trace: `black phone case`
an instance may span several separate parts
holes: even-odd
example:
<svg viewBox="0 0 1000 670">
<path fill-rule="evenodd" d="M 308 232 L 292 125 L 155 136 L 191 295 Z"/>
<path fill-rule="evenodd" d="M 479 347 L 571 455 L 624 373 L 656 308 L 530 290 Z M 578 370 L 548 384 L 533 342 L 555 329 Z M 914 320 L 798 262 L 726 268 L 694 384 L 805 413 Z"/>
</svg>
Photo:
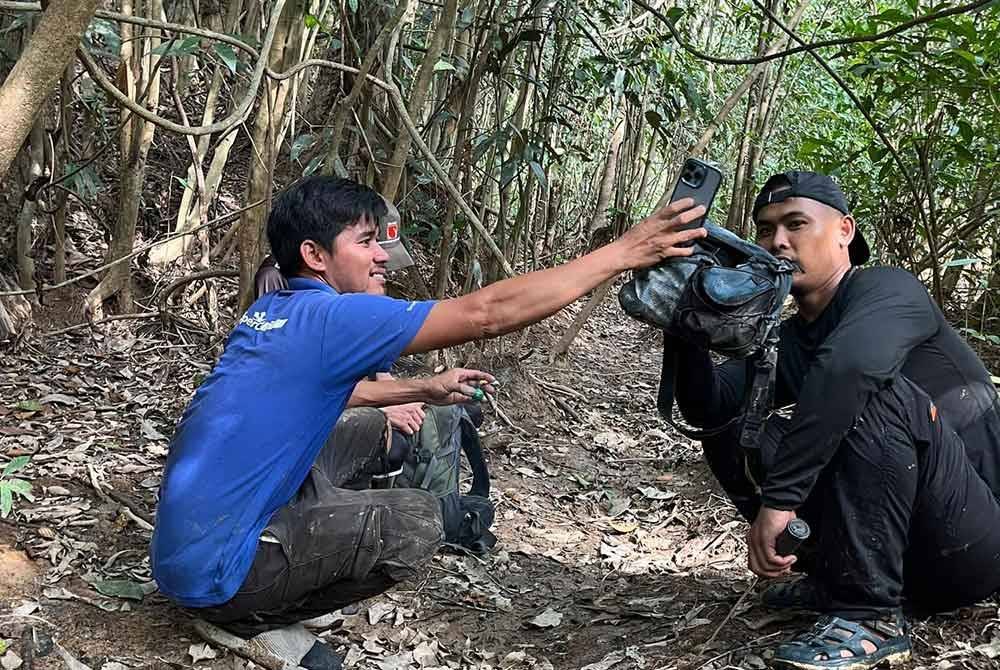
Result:
<svg viewBox="0 0 1000 670">
<path fill-rule="evenodd" d="M 694 198 L 696 204 L 705 205 L 707 217 L 722 180 L 722 174 L 717 168 L 697 159 L 688 158 L 684 163 L 670 199 L 670 203 L 688 197 Z M 686 228 L 696 228 L 704 223 L 704 216 L 684 227 Z"/>
</svg>

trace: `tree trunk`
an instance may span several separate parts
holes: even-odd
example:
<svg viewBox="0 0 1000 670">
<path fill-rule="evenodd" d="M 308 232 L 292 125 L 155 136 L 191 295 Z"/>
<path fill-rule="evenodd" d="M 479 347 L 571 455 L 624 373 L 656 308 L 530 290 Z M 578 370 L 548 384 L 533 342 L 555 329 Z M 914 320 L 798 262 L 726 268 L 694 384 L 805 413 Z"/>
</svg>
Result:
<svg viewBox="0 0 1000 670">
<path fill-rule="evenodd" d="M 31 131 L 28 155 L 28 165 L 25 183 L 28 184 L 17 219 L 16 240 L 16 256 L 18 283 L 22 289 L 31 290 L 35 289 L 35 262 L 31 254 L 33 243 L 33 232 L 32 228 L 38 208 L 36 180 L 42 179 L 44 170 L 46 135 L 43 113 L 36 117 Z"/>
<path fill-rule="evenodd" d="M 727 98 L 699 139 L 689 150 L 688 154 L 692 156 L 698 156 L 703 153 L 719 128 L 751 86 L 767 67 L 769 61 L 755 64 L 742 81 Z M 798 26 L 811 0 L 802 0 L 786 23 L 793 30 Z M 764 53 L 768 55 L 778 52 L 784 48 L 789 39 L 787 35 L 783 35 Z"/>
<path fill-rule="evenodd" d="M 347 171 L 340 156 L 340 148 L 348 117 L 358 100 L 367 83 L 367 75 L 371 72 L 377 57 L 381 54 L 383 45 L 396 30 L 407 8 L 409 0 L 399 0 L 397 7 L 370 47 L 359 69 L 359 74 L 355 76 L 351 90 L 347 96 L 339 100 L 331 114 L 327 124 L 331 129 L 331 139 L 323 173 L 347 177 Z"/>
<path fill-rule="evenodd" d="M 619 122 L 612 135 L 599 191 L 597 207 L 590 225 L 591 237 L 602 226 L 611 200 L 612 188 L 616 183 L 617 168 L 623 144 L 630 146 L 631 142 L 625 142 L 626 128 L 630 125 L 627 110 Z M 605 281 L 594 290 L 584 308 L 580 311 L 552 351 L 550 359 L 565 355 L 585 323 L 607 296 L 616 278 L 612 278 Z M 595 241 L 591 239 L 592 247 Z"/>
<path fill-rule="evenodd" d="M 617 122 L 610 137 L 598 188 L 597 200 L 587 230 L 589 237 L 593 237 L 597 230 L 605 226 L 605 219 L 611 200 L 620 151 L 625 132 L 625 119 L 623 115 Z"/>
<path fill-rule="evenodd" d="M 419 70 L 409 96 L 408 114 L 413 119 L 419 119 L 423 110 L 436 65 L 443 50 L 446 37 L 452 33 L 457 13 L 458 0 L 445 0 L 435 32 Z M 386 174 L 381 193 L 391 201 L 395 201 L 411 143 L 411 138 L 400 121 L 398 138 Z"/>
<path fill-rule="evenodd" d="M 113 229 L 107 257 L 108 263 L 131 254 L 133 247 L 146 169 L 147 156 L 155 133 L 154 125 L 123 109 L 120 142 L 121 157 L 120 200 L 119 216 Z M 134 99 L 141 91 L 149 91 L 146 97 L 148 109 L 157 110 L 160 94 L 160 69 L 157 62 L 164 56 L 154 56 L 151 52 L 160 45 L 160 30 L 149 28 L 149 41 L 133 39 L 135 32 L 132 26 L 123 23 L 121 60 L 119 82 L 124 81 L 125 94 Z M 89 293 L 86 303 L 94 320 L 102 318 L 104 301 L 114 296 L 118 313 L 130 313 L 134 307 L 131 286 L 130 263 L 126 261 L 110 267 L 99 284 Z M 160 21 L 163 11 L 163 0 L 145 0 L 146 18 Z M 122 13 L 131 14 L 133 6 L 132 0 L 123 0 Z"/>
<path fill-rule="evenodd" d="M 70 142 L 74 126 L 71 104 L 72 100 L 72 81 L 74 74 L 74 64 L 71 62 L 64 72 L 60 88 L 60 106 L 59 110 L 61 130 L 59 156 L 56 162 L 56 174 L 52 175 L 53 178 L 62 173 L 71 157 Z M 68 197 L 65 193 L 61 192 L 57 195 L 58 201 L 56 210 L 53 215 L 54 241 L 54 271 L 53 276 L 55 283 L 60 283 L 66 280 L 66 221 Z"/>
<path fill-rule="evenodd" d="M 97 7 L 99 0 L 51 0 L 29 43 L 0 89 L 0 117 L 4 120 L 0 127 L 0 178 L 4 177 L 33 125 L 35 119 L 62 75 Z"/>
<path fill-rule="evenodd" d="M 253 159 L 251 163 L 246 192 L 244 200 L 247 204 L 263 201 L 268 204 L 248 209 L 242 213 L 238 235 L 240 266 L 239 311 L 244 312 L 253 301 L 254 293 L 253 279 L 259 263 L 263 259 L 265 244 L 264 233 L 273 185 L 273 168 L 282 139 L 279 132 L 283 125 L 286 97 L 291 84 L 289 79 L 266 85 L 258 109 L 252 135 Z M 290 44 L 296 35 L 301 36 L 302 23 L 297 21 L 299 10 L 298 3 L 292 2 L 286 4 L 278 24 L 268 59 L 271 67 L 280 70 L 287 69 L 286 56 L 296 55 L 296 47 Z M 296 27 L 296 34 L 290 34 L 294 23 Z"/>
<path fill-rule="evenodd" d="M 201 223 L 211 203 L 214 199 L 221 181 L 222 171 L 238 132 L 238 125 L 225 134 L 216 145 L 208 173 L 197 189 L 185 188 L 177 214 L 174 232 L 180 232 L 195 227 Z M 180 258 L 187 250 L 192 240 L 192 236 L 184 236 L 170 241 L 151 250 L 149 257 L 152 264 L 168 264 Z M 214 122 L 218 100 L 224 80 L 225 65 L 219 64 L 215 69 L 205 102 L 201 125 L 208 125 Z M 193 187 L 198 181 L 196 177 L 209 148 L 212 136 L 204 135 L 197 138 L 197 157 L 187 169 L 186 182 Z M 243 0 L 230 0 L 224 21 L 224 32 L 237 33 L 239 18 L 243 5 Z M 242 94 L 238 92 L 231 99 L 239 99 Z"/>
</svg>

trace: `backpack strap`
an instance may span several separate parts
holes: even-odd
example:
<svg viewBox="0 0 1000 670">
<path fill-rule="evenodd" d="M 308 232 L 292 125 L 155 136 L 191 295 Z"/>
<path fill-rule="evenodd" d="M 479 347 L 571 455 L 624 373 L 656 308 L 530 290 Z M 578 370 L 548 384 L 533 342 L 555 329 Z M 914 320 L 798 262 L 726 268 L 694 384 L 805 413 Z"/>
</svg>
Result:
<svg viewBox="0 0 1000 670">
<path fill-rule="evenodd" d="M 771 326 L 764 347 L 754 364 L 753 380 L 747 396 L 743 416 L 743 423 L 740 434 L 740 446 L 746 449 L 754 449 L 758 447 L 760 434 L 769 415 L 774 396 L 778 347 L 778 328 Z"/>
<path fill-rule="evenodd" d="M 473 477 L 472 485 L 468 495 L 478 496 L 488 499 L 490 488 L 490 475 L 483 454 L 477 429 L 472 420 L 463 410 L 460 420 L 461 440 L 462 448 L 469 462 Z"/>
</svg>

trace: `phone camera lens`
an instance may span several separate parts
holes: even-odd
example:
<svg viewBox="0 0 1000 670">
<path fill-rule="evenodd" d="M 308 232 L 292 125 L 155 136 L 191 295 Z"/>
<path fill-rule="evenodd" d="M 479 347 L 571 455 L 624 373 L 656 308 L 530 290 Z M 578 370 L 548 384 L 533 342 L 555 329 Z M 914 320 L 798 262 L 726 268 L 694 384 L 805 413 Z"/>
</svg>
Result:
<svg viewBox="0 0 1000 670">
<path fill-rule="evenodd" d="M 682 173 L 681 179 L 684 183 L 693 188 L 698 188 L 704 183 L 706 175 L 704 168 L 697 166 L 689 166 L 684 169 Z"/>
</svg>

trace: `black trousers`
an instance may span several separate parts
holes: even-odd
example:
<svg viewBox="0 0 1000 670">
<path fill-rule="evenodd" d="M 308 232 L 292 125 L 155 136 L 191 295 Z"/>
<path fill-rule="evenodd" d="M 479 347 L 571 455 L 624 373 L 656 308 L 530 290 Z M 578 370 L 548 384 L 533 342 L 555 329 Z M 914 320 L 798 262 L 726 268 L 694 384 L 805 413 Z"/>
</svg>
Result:
<svg viewBox="0 0 1000 670">
<path fill-rule="evenodd" d="M 434 495 L 420 489 L 373 489 L 373 476 L 387 472 L 386 420 L 381 411 L 370 407 L 345 411 L 293 500 L 275 513 L 262 535 L 250 572 L 235 597 L 220 606 L 189 610 L 195 615 L 219 625 L 239 635 L 248 636 L 308 619 L 317 617 L 378 594 L 415 575 L 431 558 L 444 540 L 440 503 Z"/>
<path fill-rule="evenodd" d="M 811 525 L 812 536 L 800 555 L 801 568 L 815 578 L 831 613 L 853 619 L 872 618 L 906 605 L 919 613 L 944 611 L 977 602 L 1000 589 L 1000 506 L 990 487 L 973 465 L 983 458 L 971 459 L 962 440 L 937 413 L 927 395 L 903 377 L 874 396 L 835 452 L 798 514 Z M 754 481 L 762 481 L 789 421 L 774 415 L 769 421 L 757 453 L 743 451 L 738 445 L 738 428 L 702 442 L 711 469 L 743 516 L 753 522 L 761 503 Z M 974 445 L 973 454 L 997 451 L 1000 442 Z M 985 420 L 1000 425 L 995 407 Z"/>
</svg>

